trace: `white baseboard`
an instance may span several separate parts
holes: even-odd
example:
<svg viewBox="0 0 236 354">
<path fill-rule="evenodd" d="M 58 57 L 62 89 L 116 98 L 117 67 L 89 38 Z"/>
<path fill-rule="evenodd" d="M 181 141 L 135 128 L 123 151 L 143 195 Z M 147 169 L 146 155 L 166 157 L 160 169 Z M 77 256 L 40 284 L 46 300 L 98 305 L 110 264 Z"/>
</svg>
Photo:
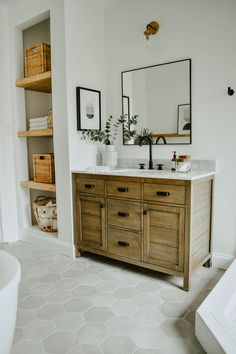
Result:
<svg viewBox="0 0 236 354">
<path fill-rule="evenodd" d="M 226 270 L 230 265 L 231 264 L 235 257 L 232 256 L 219 253 L 214 253 L 213 251 L 212 256 L 212 265 L 213 267 Z"/>
<path fill-rule="evenodd" d="M 58 240 L 55 234 L 46 233 L 41 231 L 36 227 L 30 227 L 30 228 L 23 230 L 21 235 L 21 239 L 32 244 L 51 251 L 60 254 L 71 257 L 74 257 L 74 245 Z"/>
</svg>

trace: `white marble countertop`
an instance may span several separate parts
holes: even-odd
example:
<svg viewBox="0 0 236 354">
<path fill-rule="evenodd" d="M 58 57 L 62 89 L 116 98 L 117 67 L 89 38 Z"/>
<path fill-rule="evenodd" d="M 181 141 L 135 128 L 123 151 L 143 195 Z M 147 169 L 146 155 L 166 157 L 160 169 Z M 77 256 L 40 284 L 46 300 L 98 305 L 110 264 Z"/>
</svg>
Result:
<svg viewBox="0 0 236 354">
<path fill-rule="evenodd" d="M 103 175 L 120 176 L 148 178 L 170 179 L 179 180 L 196 180 L 207 177 L 215 175 L 215 171 L 200 171 L 194 170 L 186 173 L 180 172 L 173 172 L 169 170 L 160 170 L 162 171 L 156 170 L 143 170 L 132 168 L 115 168 L 113 169 L 109 167 L 103 166 L 98 166 L 96 167 L 91 167 L 86 169 L 76 170 L 72 170 L 72 173 L 94 174 Z"/>
</svg>

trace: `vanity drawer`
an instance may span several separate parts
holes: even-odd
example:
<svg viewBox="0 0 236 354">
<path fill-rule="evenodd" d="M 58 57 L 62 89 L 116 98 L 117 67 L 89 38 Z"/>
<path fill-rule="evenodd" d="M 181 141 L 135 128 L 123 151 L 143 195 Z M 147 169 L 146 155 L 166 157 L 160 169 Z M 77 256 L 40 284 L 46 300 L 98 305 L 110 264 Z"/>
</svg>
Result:
<svg viewBox="0 0 236 354">
<path fill-rule="evenodd" d="M 108 199 L 108 209 L 107 213 L 108 221 L 108 225 L 140 231 L 141 229 L 141 204 L 137 202 L 120 201 L 118 200 Z"/>
<path fill-rule="evenodd" d="M 144 183 L 144 200 L 151 201 L 159 202 L 163 202 L 172 204 L 185 204 L 185 186 L 161 184 L 156 184 Z"/>
<path fill-rule="evenodd" d="M 141 185 L 140 183 L 124 181 L 115 181 L 109 180 L 111 181 L 107 181 L 107 195 L 110 196 L 125 198 L 140 199 L 141 199 Z"/>
<path fill-rule="evenodd" d="M 141 238 L 140 234 L 128 231 L 115 229 L 110 227 L 108 228 L 107 237 L 107 246 L 108 252 L 116 255 L 125 257 L 136 260 L 141 260 Z"/>
<path fill-rule="evenodd" d="M 84 178 L 78 177 L 76 180 L 76 188 L 77 192 L 82 193 L 97 195 L 104 195 L 105 193 L 105 181 L 103 180 L 92 178 Z"/>
</svg>

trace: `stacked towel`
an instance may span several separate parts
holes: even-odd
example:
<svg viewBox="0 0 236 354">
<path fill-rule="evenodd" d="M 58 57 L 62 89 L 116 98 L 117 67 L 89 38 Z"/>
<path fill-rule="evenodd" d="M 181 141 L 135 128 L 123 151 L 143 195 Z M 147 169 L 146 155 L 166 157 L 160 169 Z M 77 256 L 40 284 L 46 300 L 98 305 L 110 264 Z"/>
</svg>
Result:
<svg viewBox="0 0 236 354">
<path fill-rule="evenodd" d="M 51 117 L 46 116 L 44 117 L 33 118 L 29 119 L 29 130 L 36 130 L 43 129 L 52 128 L 52 122 L 50 118 Z"/>
</svg>

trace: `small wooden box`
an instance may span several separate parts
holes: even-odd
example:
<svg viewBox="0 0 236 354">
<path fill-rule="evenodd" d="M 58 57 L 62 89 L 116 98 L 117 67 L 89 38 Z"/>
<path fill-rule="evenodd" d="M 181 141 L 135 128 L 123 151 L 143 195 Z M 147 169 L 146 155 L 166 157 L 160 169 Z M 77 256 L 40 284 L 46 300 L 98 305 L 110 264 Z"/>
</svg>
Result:
<svg viewBox="0 0 236 354">
<path fill-rule="evenodd" d="M 33 168 L 34 180 L 35 182 L 48 183 L 55 183 L 55 175 L 54 158 L 54 154 L 52 153 L 48 153 L 46 154 L 33 154 Z"/>
<path fill-rule="evenodd" d="M 25 49 L 25 77 L 36 75 L 51 70 L 51 46 L 45 43 L 41 43 L 29 48 Z"/>
</svg>

